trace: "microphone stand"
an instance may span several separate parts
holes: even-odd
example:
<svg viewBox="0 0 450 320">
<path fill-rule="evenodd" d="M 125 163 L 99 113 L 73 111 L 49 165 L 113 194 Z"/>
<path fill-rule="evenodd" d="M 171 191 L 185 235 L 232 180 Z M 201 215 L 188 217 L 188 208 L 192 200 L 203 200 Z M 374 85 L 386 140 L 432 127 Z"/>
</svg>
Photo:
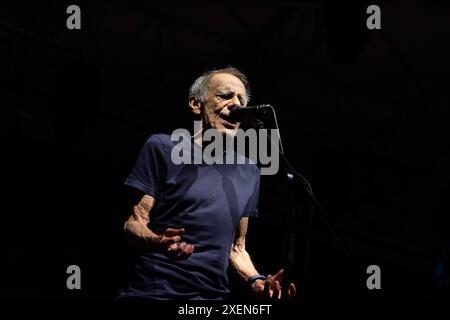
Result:
<svg viewBox="0 0 450 320">
<path fill-rule="evenodd" d="M 282 291 L 282 299 L 287 299 L 289 285 L 296 282 L 301 284 L 298 288 L 298 296 L 304 298 L 306 291 L 306 284 L 311 238 L 311 231 L 314 206 L 310 198 L 313 193 L 307 185 L 303 184 L 296 174 L 283 154 L 280 152 L 282 163 L 282 170 L 285 180 L 287 189 L 288 209 L 286 223 L 286 230 L 284 242 L 282 262 L 283 268 Z M 303 270 L 294 269 L 298 259 L 299 265 L 303 264 Z M 300 185 L 302 193 L 299 198 L 298 189 Z M 299 252 L 301 252 L 300 258 L 295 255 Z M 305 203 L 300 203 L 305 199 Z"/>
<path fill-rule="evenodd" d="M 281 161 L 281 166 L 288 191 L 288 213 L 286 223 L 287 230 L 285 235 L 282 262 L 283 268 L 282 291 L 282 299 L 287 301 L 288 295 L 288 290 L 290 283 L 294 283 L 295 280 L 300 280 L 298 296 L 304 297 L 306 292 L 306 279 L 309 261 L 309 257 L 311 240 L 311 232 L 314 209 L 317 208 L 316 212 L 322 213 L 321 218 L 328 226 L 332 230 L 331 226 L 323 214 L 324 210 L 313 194 L 311 185 L 301 174 L 296 171 L 286 158 L 279 130 L 278 122 L 274 108 L 270 105 L 264 105 L 271 109 L 277 132 L 280 144 L 279 148 L 277 147 Z M 299 276 L 295 278 L 295 268 L 298 239 L 297 238 L 298 228 L 302 221 L 303 231 L 303 245 L 300 249 L 303 251 L 302 260 L 303 268 L 300 272 Z M 253 117 L 252 121 L 253 127 L 257 129 L 265 129 L 263 121 Z M 303 197 L 299 197 L 297 191 L 299 186 Z M 270 143 L 274 143 L 270 134 L 268 134 Z M 302 207 L 300 203 L 301 200 L 306 200 Z M 298 211 L 306 212 L 302 215 L 298 215 Z"/>
</svg>

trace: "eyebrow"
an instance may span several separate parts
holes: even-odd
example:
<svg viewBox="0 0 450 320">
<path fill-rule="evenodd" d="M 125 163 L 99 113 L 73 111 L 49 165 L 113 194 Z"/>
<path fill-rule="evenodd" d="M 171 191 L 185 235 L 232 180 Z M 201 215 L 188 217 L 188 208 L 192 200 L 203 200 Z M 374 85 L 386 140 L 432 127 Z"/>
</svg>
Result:
<svg viewBox="0 0 450 320">
<path fill-rule="evenodd" d="M 232 90 L 228 89 L 223 90 L 219 89 L 217 91 L 218 94 L 236 94 L 236 92 Z M 247 95 L 245 94 L 238 93 L 237 96 L 244 97 Z"/>
<path fill-rule="evenodd" d="M 233 93 L 231 94 L 236 94 L 236 92 L 234 90 L 230 89 L 223 89 L 217 88 L 216 94 L 218 94 L 223 95 Z M 243 94 L 239 94 L 241 93 L 237 94 L 238 97 L 242 102 L 245 106 L 248 102 L 248 97 L 247 93 Z"/>
<path fill-rule="evenodd" d="M 225 93 L 223 94 L 228 93 L 234 93 L 236 92 L 231 89 L 218 89 L 216 90 L 220 93 Z"/>
</svg>

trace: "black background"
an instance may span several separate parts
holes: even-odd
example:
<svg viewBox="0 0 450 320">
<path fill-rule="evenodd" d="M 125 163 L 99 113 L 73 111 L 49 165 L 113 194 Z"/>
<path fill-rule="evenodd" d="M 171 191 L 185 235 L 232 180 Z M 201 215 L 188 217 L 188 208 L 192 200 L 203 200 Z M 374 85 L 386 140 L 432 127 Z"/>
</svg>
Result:
<svg viewBox="0 0 450 320">
<path fill-rule="evenodd" d="M 234 65 L 248 76 L 254 97 L 250 105 L 269 103 L 276 107 L 288 159 L 310 180 L 317 197 L 327 212 L 332 231 L 316 216 L 313 221 L 310 257 L 306 278 L 298 285 L 306 298 L 448 298 L 448 286 L 439 286 L 446 278 L 434 279 L 437 262 L 448 262 L 449 234 L 446 219 L 449 209 L 447 198 L 449 189 L 450 7 L 446 1 L 377 1 L 382 10 L 382 29 L 371 31 L 366 28 L 366 9 L 369 4 L 362 1 L 237 2 L 152 4 L 146 0 L 134 1 L 76 1 L 3 1 L 0 5 L 1 98 L 0 118 L 2 162 L 0 298 L 8 299 L 111 300 L 126 277 L 129 254 L 121 236 L 121 225 L 128 213 L 122 184 L 130 170 L 142 145 L 150 134 L 192 126 L 187 104 L 187 92 L 192 81 L 206 69 Z M 281 267 L 281 252 L 286 209 L 286 190 L 281 176 L 261 178 L 260 218 L 250 224 L 248 249 L 261 273 L 274 273 Z M 82 272 L 82 290 L 66 289 L 66 267 L 79 264 Z M 382 290 L 369 291 L 366 286 L 366 268 L 373 264 L 380 266 Z M 81 6 L 82 30 L 68 30 L 66 9 L 71 3 Z"/>
</svg>

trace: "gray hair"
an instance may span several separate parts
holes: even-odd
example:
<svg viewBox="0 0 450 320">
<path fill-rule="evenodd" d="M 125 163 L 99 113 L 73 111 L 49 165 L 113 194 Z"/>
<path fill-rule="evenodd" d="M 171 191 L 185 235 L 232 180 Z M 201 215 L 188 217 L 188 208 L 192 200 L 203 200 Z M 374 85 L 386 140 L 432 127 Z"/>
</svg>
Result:
<svg viewBox="0 0 450 320">
<path fill-rule="evenodd" d="M 189 92 L 189 99 L 194 97 L 203 103 L 206 96 L 208 91 L 208 85 L 210 80 L 214 75 L 222 73 L 230 74 L 236 77 L 243 83 L 246 90 L 246 94 L 244 97 L 244 106 L 250 101 L 250 90 L 248 81 L 246 76 L 240 71 L 236 68 L 231 66 L 224 68 L 215 70 L 211 70 L 204 72 L 201 76 L 197 78 L 191 86 Z"/>
</svg>

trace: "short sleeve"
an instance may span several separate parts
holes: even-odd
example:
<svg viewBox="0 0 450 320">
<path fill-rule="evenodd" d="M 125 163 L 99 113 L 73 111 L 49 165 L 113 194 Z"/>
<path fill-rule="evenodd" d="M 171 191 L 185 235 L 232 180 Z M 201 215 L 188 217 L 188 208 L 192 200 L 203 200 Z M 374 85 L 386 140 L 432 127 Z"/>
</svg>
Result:
<svg viewBox="0 0 450 320">
<path fill-rule="evenodd" d="M 136 188 L 155 198 L 157 197 L 160 189 L 160 175 L 164 165 L 160 153 L 161 141 L 155 136 L 151 136 L 146 142 L 142 148 L 135 163 L 134 167 L 125 181 L 125 185 L 131 186 Z"/>
<path fill-rule="evenodd" d="M 243 217 L 257 217 L 258 215 L 259 196 L 260 186 L 260 180 L 259 169 L 255 166 L 254 165 L 255 170 L 253 171 L 255 172 L 253 181 L 255 181 L 252 194 L 251 195 L 247 204 L 245 210 L 243 214 Z"/>
</svg>

